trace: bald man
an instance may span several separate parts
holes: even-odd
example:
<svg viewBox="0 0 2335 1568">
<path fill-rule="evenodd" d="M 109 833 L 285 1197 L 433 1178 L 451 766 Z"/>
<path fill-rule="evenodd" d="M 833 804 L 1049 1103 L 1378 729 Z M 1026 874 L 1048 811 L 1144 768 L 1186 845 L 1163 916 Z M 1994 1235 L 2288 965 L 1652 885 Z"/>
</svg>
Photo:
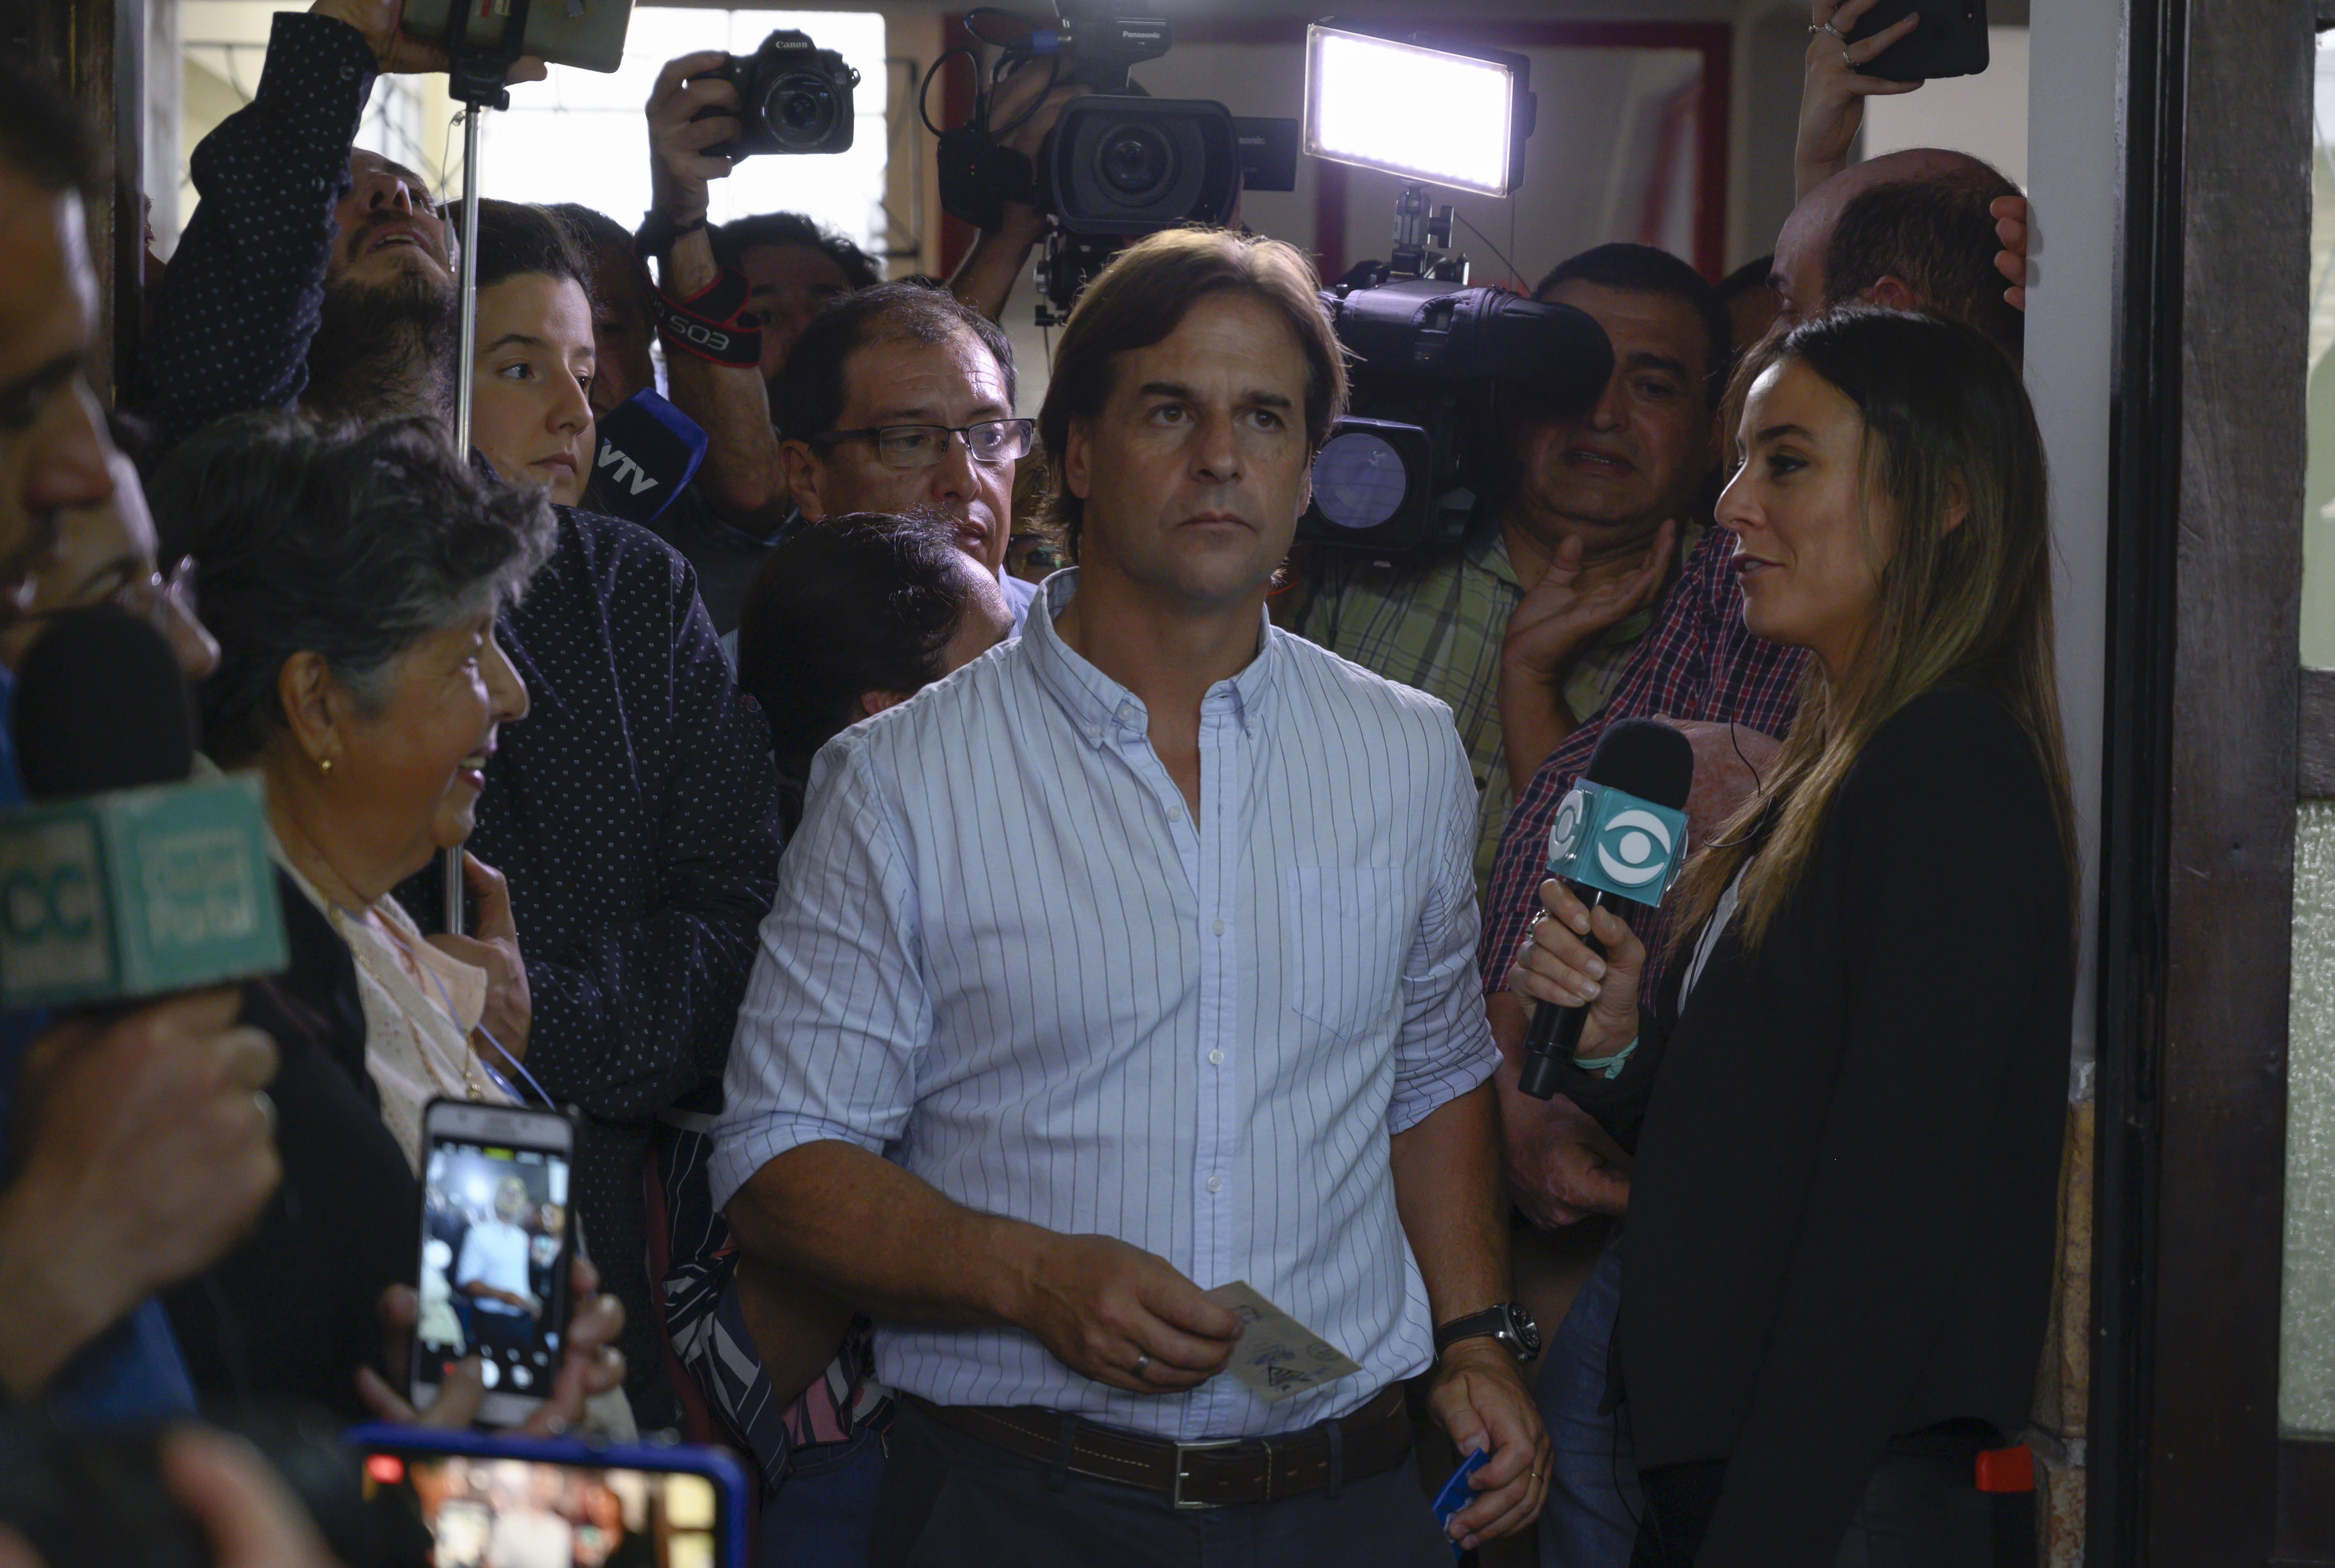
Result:
<svg viewBox="0 0 2335 1568">
<path fill-rule="evenodd" d="M 1913 148 L 1855 164 L 1816 187 L 1796 207 L 1779 232 L 1768 282 L 1781 302 L 1779 320 L 1788 324 L 1851 302 L 1933 311 L 1965 320 L 1983 332 L 2018 363 L 2023 349 L 2023 314 L 2007 297 L 1996 248 L 2001 237 L 1999 203 L 2020 200 L 2016 186 L 1990 165 L 1963 152 Z"/>
</svg>

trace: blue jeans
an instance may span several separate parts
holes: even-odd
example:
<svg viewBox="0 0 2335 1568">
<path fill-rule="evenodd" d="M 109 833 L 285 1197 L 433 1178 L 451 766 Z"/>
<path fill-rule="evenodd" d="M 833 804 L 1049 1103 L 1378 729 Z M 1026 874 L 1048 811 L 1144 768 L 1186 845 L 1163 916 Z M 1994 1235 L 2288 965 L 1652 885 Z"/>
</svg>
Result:
<svg viewBox="0 0 2335 1568">
<path fill-rule="evenodd" d="M 1616 1229 L 1544 1352 L 1536 1389 L 1537 1403 L 1555 1453 L 1546 1502 L 1536 1525 L 1541 1568 L 1628 1568 L 1642 1505 L 1633 1451 L 1622 1417 L 1601 1414 L 1606 1393 L 1609 1350 L 1618 1304 L 1620 1275 Z"/>
<path fill-rule="evenodd" d="M 796 1449 L 795 1462 L 776 1494 L 766 1499 L 761 1509 L 756 1549 L 756 1568 L 866 1568 L 885 1458 L 883 1434 L 867 1429 L 846 1442 Z"/>
</svg>

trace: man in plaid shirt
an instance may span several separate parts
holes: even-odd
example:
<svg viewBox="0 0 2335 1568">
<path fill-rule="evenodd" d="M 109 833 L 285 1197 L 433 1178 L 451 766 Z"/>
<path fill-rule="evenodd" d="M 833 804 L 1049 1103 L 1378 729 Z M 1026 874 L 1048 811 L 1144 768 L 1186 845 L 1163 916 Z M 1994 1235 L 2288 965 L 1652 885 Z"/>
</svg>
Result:
<svg viewBox="0 0 2335 1568">
<path fill-rule="evenodd" d="M 1382 677 L 1426 691 L 1450 706 L 1479 791 L 1476 882 L 1482 892 L 1511 802 L 1536 766 L 1581 721 L 1601 710 L 1707 520 L 1707 480 L 1717 457 L 1716 411 L 1731 360 L 1731 324 L 1714 290 L 1683 261 L 1649 246 L 1602 245 L 1560 264 L 1540 285 L 1537 299 L 1573 305 L 1595 318 L 1613 344 L 1615 368 L 1593 408 L 1572 416 L 1517 406 L 1499 431 L 1516 481 L 1500 496 L 1487 496 L 1465 545 L 1428 560 L 1381 566 L 1356 553 L 1317 551 L 1293 630 Z"/>
</svg>

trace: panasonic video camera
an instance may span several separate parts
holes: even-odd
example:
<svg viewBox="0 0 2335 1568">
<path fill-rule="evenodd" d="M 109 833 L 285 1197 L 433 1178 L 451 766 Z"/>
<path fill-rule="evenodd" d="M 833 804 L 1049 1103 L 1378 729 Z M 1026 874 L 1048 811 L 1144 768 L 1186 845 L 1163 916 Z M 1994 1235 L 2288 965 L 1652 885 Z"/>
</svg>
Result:
<svg viewBox="0 0 2335 1568">
<path fill-rule="evenodd" d="M 1051 28 L 1013 17 L 1027 31 L 1006 41 L 974 35 L 1002 50 L 993 81 L 1017 69 L 1048 71 L 1050 86 L 1075 82 L 1091 91 L 1066 104 L 1034 160 L 1003 144 L 1012 127 L 990 124 L 987 88 L 978 92 L 973 120 L 941 134 L 937 160 L 944 210 L 980 228 L 997 228 L 1008 200 L 1036 208 L 1051 220 L 1039 266 L 1041 325 L 1066 315 L 1078 294 L 1121 245 L 1130 238 L 1189 223 L 1222 226 L 1233 218 L 1243 189 L 1289 190 L 1294 187 L 1299 125 L 1295 120 L 1235 117 L 1221 102 L 1150 98 L 1130 81 L 1129 67 L 1167 53 L 1173 37 L 1163 18 L 1095 15 L 1066 4 Z"/>
</svg>

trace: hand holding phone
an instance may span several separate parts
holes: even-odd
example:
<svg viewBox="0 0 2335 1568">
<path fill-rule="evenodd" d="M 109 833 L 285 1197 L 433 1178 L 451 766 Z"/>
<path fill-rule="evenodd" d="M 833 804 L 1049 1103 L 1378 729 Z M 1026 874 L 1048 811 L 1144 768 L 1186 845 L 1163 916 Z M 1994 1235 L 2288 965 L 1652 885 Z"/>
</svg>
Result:
<svg viewBox="0 0 2335 1568">
<path fill-rule="evenodd" d="M 392 1331 L 411 1332 L 409 1397 L 402 1400 L 379 1379 L 360 1379 L 363 1393 L 377 1412 L 405 1420 L 426 1408 L 433 1424 L 475 1418 L 493 1425 L 519 1425 L 539 1417 L 546 1430 L 580 1416 L 583 1398 L 622 1380 L 622 1357 L 607 1346 L 623 1324 L 622 1308 L 607 1298 L 596 1298 L 597 1276 L 578 1254 L 569 1209 L 574 1129 L 566 1117 L 548 1111 L 441 1099 L 425 1109 L 423 1191 L 418 1236 L 418 1292 L 392 1292 L 386 1302 Z M 586 1305 L 570 1318 L 570 1291 Z"/>
</svg>

